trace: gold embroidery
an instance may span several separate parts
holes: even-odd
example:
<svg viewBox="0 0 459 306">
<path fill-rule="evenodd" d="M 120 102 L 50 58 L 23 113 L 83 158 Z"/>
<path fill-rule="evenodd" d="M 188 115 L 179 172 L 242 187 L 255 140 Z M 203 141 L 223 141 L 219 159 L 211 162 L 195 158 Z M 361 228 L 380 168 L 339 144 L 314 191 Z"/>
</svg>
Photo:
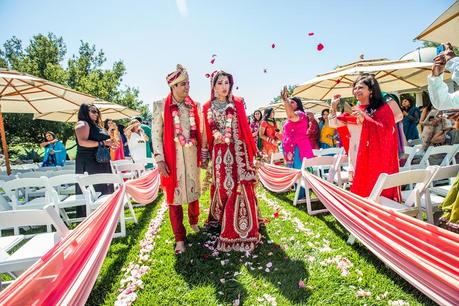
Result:
<svg viewBox="0 0 459 306">
<path fill-rule="evenodd" d="M 238 187 L 237 195 L 235 203 L 235 208 L 233 220 L 233 225 L 236 231 L 241 238 L 246 238 L 253 227 L 252 214 L 250 207 L 250 205 L 244 185 L 240 184 Z"/>
</svg>

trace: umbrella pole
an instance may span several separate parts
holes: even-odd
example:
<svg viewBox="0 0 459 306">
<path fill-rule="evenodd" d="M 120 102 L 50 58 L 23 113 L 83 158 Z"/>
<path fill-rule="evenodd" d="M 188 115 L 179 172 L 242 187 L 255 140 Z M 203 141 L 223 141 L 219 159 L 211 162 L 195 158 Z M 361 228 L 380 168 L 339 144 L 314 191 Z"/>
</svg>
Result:
<svg viewBox="0 0 459 306">
<path fill-rule="evenodd" d="M 8 148 L 6 140 L 6 136 L 4 126 L 3 115 L 1 111 L 0 112 L 0 134 L 2 145 L 3 155 L 4 153 L 6 167 L 7 173 L 9 176 L 11 173 L 10 161 L 9 159 Z"/>
</svg>

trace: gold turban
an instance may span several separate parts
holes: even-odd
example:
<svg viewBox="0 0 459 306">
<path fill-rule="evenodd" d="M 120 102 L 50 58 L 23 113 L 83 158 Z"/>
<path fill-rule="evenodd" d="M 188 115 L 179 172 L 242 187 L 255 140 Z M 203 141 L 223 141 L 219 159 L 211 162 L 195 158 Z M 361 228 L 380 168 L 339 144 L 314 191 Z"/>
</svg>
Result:
<svg viewBox="0 0 459 306">
<path fill-rule="evenodd" d="M 178 64 L 177 65 L 177 70 L 167 75 L 166 79 L 170 87 L 181 82 L 189 80 L 188 79 L 188 74 L 186 70 L 182 65 Z"/>
</svg>

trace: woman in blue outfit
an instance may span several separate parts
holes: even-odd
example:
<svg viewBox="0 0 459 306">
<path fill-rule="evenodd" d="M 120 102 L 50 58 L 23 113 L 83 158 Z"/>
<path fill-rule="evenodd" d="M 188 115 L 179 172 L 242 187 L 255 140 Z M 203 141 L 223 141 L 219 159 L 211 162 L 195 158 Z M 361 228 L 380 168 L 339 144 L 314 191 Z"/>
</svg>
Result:
<svg viewBox="0 0 459 306">
<path fill-rule="evenodd" d="M 44 167 L 63 166 L 65 162 L 66 158 L 66 151 L 65 147 L 61 141 L 57 140 L 55 134 L 49 131 L 45 135 L 46 141 L 40 144 L 41 147 L 44 148 L 44 156 L 42 166 Z"/>
<path fill-rule="evenodd" d="M 419 133 L 417 127 L 421 114 L 418 108 L 414 104 L 414 102 L 411 97 L 407 96 L 402 99 L 401 107 L 403 114 L 403 130 L 407 141 L 419 139 Z"/>
</svg>

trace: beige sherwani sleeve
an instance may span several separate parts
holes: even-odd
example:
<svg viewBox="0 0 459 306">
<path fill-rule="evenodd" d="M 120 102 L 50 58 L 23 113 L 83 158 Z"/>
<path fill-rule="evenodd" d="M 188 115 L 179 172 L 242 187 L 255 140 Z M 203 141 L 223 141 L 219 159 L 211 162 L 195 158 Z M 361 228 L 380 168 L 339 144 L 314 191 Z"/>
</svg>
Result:
<svg viewBox="0 0 459 306">
<path fill-rule="evenodd" d="M 164 104 L 164 100 L 161 100 L 153 102 L 152 119 L 151 128 L 152 126 L 152 133 L 153 155 L 157 163 L 164 160 L 163 139 L 163 129 L 164 123 L 163 125 Z"/>
</svg>

